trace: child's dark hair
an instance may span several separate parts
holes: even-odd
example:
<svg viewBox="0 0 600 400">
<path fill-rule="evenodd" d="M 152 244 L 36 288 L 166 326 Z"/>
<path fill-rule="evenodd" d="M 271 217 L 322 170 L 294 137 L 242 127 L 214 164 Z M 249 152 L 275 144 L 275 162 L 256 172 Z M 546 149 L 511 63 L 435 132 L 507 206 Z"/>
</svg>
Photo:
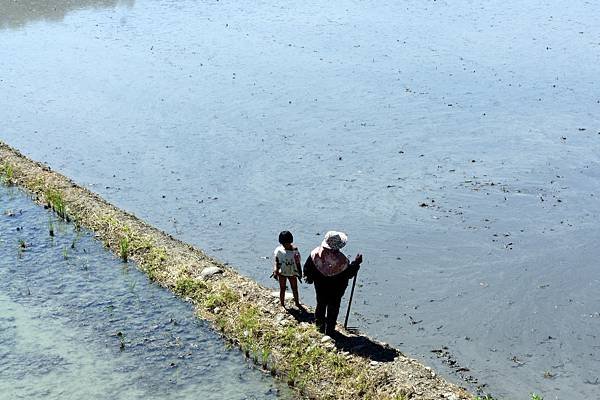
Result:
<svg viewBox="0 0 600 400">
<path fill-rule="evenodd" d="M 279 235 L 279 243 L 282 244 L 293 243 L 293 236 L 291 232 L 287 231 L 281 231 Z"/>
</svg>

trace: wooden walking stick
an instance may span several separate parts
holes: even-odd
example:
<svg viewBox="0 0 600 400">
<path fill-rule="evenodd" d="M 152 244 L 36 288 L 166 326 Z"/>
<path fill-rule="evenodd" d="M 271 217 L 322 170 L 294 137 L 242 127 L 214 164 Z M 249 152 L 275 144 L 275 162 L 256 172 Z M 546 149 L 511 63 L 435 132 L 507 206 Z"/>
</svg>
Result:
<svg viewBox="0 0 600 400">
<path fill-rule="evenodd" d="M 347 326 L 350 313 L 351 306 L 353 298 L 354 291 L 358 272 L 354 275 L 349 301 L 345 318 L 344 327 L 347 331 L 351 333 L 356 334 L 358 333 L 358 328 L 356 327 L 349 327 Z"/>
</svg>

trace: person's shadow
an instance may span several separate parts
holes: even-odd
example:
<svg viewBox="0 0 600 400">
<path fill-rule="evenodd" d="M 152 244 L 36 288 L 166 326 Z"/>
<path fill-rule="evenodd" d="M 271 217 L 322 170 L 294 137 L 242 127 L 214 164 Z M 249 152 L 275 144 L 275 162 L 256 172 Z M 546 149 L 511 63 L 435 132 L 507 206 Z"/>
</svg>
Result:
<svg viewBox="0 0 600 400">
<path fill-rule="evenodd" d="M 353 333 L 336 331 L 336 333 L 332 338 L 334 341 L 336 348 L 342 351 L 346 351 L 351 354 L 379 362 L 392 362 L 398 356 L 402 354 L 399 351 L 386 344 L 379 343 L 359 333 L 355 334 Z M 289 308 L 287 312 L 291 315 L 299 322 L 303 322 L 314 323 L 314 314 L 305 309 L 301 310 Z"/>
</svg>

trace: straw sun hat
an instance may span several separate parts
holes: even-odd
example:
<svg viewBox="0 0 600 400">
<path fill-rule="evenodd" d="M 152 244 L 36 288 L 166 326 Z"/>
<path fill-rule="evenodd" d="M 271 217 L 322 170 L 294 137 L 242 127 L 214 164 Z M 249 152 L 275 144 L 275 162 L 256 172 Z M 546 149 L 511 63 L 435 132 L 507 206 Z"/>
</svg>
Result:
<svg viewBox="0 0 600 400">
<path fill-rule="evenodd" d="M 321 246 L 325 248 L 334 250 L 338 250 L 342 248 L 346 245 L 348 239 L 346 234 L 342 232 L 334 231 L 328 231 L 325 236 Z"/>
</svg>

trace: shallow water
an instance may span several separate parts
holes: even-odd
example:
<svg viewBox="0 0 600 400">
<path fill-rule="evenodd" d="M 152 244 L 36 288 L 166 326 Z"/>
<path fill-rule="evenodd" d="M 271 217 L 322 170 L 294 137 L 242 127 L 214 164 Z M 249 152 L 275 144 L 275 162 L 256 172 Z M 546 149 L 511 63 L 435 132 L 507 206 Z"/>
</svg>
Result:
<svg viewBox="0 0 600 400">
<path fill-rule="evenodd" d="M 294 5 L 268 2 L 136 1 L 124 2 L 69 2 L 60 21 L 36 12 L 13 23 L 0 16 L 0 92 L 0 137 L 35 159 L 42 160 L 121 207 L 236 266 L 243 273 L 269 285 L 270 256 L 280 229 L 292 229 L 304 255 L 320 242 L 320 234 L 331 228 L 349 232 L 348 254 L 365 253 L 351 324 L 426 361 L 461 385 L 471 376 L 497 397 L 522 398 L 534 390 L 549 399 L 586 399 L 600 397 L 600 301 L 599 294 L 600 150 L 600 30 L 596 20 L 600 7 L 596 2 L 521 1 L 451 2 L 306 1 Z M 430 351 L 446 346 L 462 370 L 461 374 Z M 300 292 L 308 303 L 314 302 L 309 285 Z"/>
<path fill-rule="evenodd" d="M 200 397 L 210 399 L 262 399 L 291 398 L 289 391 L 276 386 L 271 377 L 248 367 L 239 351 L 226 349 L 223 342 L 207 324 L 194 317 L 193 308 L 164 289 L 149 283 L 146 277 L 131 265 L 121 263 L 87 232 L 75 230 L 72 225 L 61 223 L 19 191 L 0 185 L 0 204 L 3 213 L 0 217 L 0 328 L 0 399 L 188 399 Z M 54 226 L 55 237 L 49 237 L 48 229 L 50 223 Z M 21 249 L 19 240 L 26 242 L 26 249 Z"/>
</svg>

